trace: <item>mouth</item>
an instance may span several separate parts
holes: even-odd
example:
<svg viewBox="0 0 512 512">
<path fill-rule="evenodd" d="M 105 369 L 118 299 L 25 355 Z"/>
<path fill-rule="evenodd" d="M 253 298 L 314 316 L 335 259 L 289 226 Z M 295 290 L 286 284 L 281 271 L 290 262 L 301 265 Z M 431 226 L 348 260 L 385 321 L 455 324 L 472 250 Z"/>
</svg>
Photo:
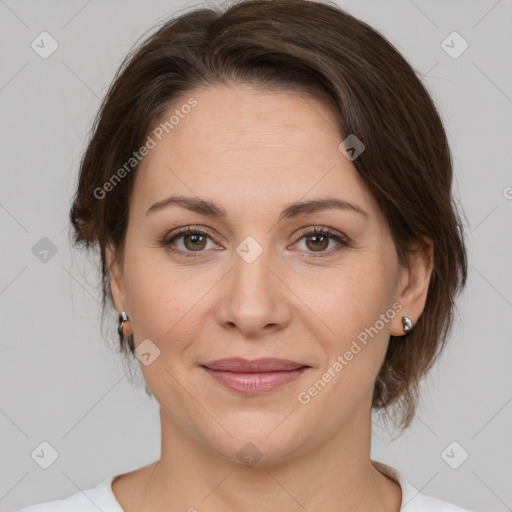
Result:
<svg viewBox="0 0 512 512">
<path fill-rule="evenodd" d="M 268 392 L 293 381 L 302 375 L 310 366 L 288 360 L 278 359 L 262 359 L 251 361 L 240 358 L 231 358 L 214 361 L 200 366 L 206 372 L 215 380 L 224 386 L 234 391 L 247 395 L 254 395 Z"/>
</svg>

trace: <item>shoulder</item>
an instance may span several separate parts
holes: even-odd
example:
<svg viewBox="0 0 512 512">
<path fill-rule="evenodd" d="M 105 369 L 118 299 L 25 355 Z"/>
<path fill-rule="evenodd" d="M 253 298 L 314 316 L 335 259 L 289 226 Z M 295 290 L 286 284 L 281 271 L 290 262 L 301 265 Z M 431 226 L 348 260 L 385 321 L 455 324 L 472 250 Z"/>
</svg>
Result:
<svg viewBox="0 0 512 512">
<path fill-rule="evenodd" d="M 474 512 L 458 506 L 454 504 L 432 496 L 426 495 L 420 492 L 415 488 L 406 480 L 402 478 L 401 482 L 403 497 L 400 511 L 403 512 Z"/>
<path fill-rule="evenodd" d="M 96 487 L 75 493 L 67 498 L 42 503 L 26 507 L 18 512 L 68 512 L 71 510 L 74 512 L 98 512 L 99 509 L 103 512 L 124 512 L 112 493 L 111 484 L 115 476 L 112 475 L 100 482 Z"/>
<path fill-rule="evenodd" d="M 400 512 L 473 512 L 473 511 L 463 508 L 435 497 L 430 496 L 422 493 L 411 484 L 400 471 L 390 466 L 380 462 L 372 460 L 372 465 L 387 476 L 398 482 L 402 490 L 402 500 Z"/>
<path fill-rule="evenodd" d="M 406 512 L 474 512 L 469 510 L 431 496 L 426 495 L 419 493 L 416 498 L 411 500 L 409 503 L 402 506 L 401 511 Z"/>
</svg>

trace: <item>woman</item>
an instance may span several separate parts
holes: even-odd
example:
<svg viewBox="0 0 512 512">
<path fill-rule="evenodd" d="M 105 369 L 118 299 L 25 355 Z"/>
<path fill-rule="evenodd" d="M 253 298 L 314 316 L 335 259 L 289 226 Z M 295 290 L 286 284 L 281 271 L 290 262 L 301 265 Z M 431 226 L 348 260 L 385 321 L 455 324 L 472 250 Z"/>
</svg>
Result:
<svg viewBox="0 0 512 512">
<path fill-rule="evenodd" d="M 161 456 L 158 461 L 128 473 L 109 477 L 87 493 L 24 509 L 28 511 L 268 511 L 461 511 L 465 510 L 417 491 L 398 470 L 369 458 L 372 410 L 386 411 L 403 430 L 414 417 L 419 383 L 441 352 L 452 324 L 455 298 L 466 282 L 466 256 L 462 227 L 451 196 L 452 166 L 446 135 L 434 104 L 409 64 L 381 34 L 333 5 L 302 0 L 240 1 L 222 12 L 209 9 L 193 10 L 165 23 L 126 59 L 103 103 L 81 165 L 78 186 L 70 214 L 77 244 L 100 248 L 105 306 L 114 307 L 119 317 L 120 352 L 138 358 L 147 387 L 161 407 Z"/>
</svg>

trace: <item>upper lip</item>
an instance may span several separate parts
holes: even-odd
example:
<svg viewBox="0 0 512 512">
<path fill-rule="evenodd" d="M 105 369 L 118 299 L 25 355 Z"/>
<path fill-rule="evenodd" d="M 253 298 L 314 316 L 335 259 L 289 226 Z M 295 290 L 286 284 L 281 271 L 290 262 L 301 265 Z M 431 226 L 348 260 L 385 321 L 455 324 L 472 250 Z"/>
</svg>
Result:
<svg viewBox="0 0 512 512">
<path fill-rule="evenodd" d="M 243 358 L 227 358 L 214 361 L 200 365 L 215 370 L 237 372 L 242 373 L 259 372 L 288 371 L 307 366 L 303 364 L 288 360 L 272 358 L 266 358 L 255 360 L 247 360 Z"/>
</svg>

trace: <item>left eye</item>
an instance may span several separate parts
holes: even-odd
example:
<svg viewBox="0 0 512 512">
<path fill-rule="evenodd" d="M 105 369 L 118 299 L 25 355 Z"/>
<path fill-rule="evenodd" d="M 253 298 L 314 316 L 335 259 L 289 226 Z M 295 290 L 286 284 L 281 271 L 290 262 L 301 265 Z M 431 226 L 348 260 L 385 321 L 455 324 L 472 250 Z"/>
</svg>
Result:
<svg viewBox="0 0 512 512">
<path fill-rule="evenodd" d="M 313 252 L 326 252 L 326 250 L 330 244 L 333 240 L 339 244 L 344 244 L 344 240 L 339 236 L 334 233 L 326 231 L 320 230 L 315 230 L 305 233 L 299 240 L 299 242 L 303 240 L 305 241 L 305 247 Z"/>
</svg>

